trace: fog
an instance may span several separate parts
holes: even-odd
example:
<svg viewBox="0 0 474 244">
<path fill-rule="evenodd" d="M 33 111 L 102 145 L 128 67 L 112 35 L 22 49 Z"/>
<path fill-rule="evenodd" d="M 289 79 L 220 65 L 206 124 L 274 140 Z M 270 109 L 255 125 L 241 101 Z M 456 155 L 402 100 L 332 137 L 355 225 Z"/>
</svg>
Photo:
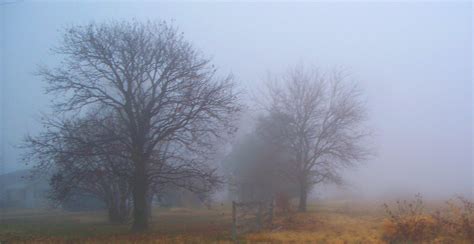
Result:
<svg viewBox="0 0 474 244">
<path fill-rule="evenodd" d="M 41 128 L 39 118 L 42 112 L 49 113 L 50 97 L 44 94 L 45 83 L 34 74 L 39 64 L 55 65 L 58 61 L 48 51 L 60 42 L 60 30 L 64 26 L 109 20 L 133 19 L 142 20 L 170 20 L 183 31 L 186 38 L 205 54 L 213 57 L 213 62 L 222 73 L 232 72 L 240 86 L 248 92 L 243 99 L 246 104 L 252 104 L 250 95 L 261 86 L 267 72 L 278 72 L 298 63 L 310 63 L 325 68 L 342 66 L 361 84 L 369 111 L 369 124 L 374 132 L 373 141 L 376 155 L 356 169 L 345 172 L 347 185 L 345 190 L 363 196 L 384 196 L 395 193 L 422 193 L 427 196 L 449 197 L 455 194 L 473 195 L 474 186 L 472 112 L 473 41 L 472 10 L 470 3 L 300 3 L 131 3 L 71 3 L 24 1 L 0 5 L 1 77 L 1 172 L 5 173 L 27 167 L 21 161 L 21 149 L 17 148 L 26 133 L 36 134 Z M 317 195 L 329 188 L 333 191 L 332 187 L 315 188 L 313 194 Z"/>
</svg>

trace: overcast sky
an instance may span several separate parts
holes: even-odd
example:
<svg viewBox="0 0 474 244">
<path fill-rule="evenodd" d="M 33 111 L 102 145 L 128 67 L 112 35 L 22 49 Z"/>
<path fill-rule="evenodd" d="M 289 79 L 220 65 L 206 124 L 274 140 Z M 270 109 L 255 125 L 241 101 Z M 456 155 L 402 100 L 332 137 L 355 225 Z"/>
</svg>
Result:
<svg viewBox="0 0 474 244">
<path fill-rule="evenodd" d="M 353 190 L 369 194 L 385 194 L 395 191 L 421 192 L 425 194 L 451 195 L 455 193 L 472 194 L 474 184 L 472 114 L 473 39 L 472 10 L 470 2 L 458 3 L 209 3 L 88 3 L 31 2 L 26 0 L 18 3 L 0 5 L 1 61 L 0 65 L 2 162 L 0 172 L 8 172 L 25 166 L 20 161 L 20 150 L 15 148 L 27 132 L 34 134 L 40 130 L 38 119 L 41 112 L 48 112 L 49 98 L 43 92 L 45 83 L 33 75 L 38 64 L 54 65 L 58 61 L 48 50 L 58 44 L 61 27 L 73 24 L 84 24 L 95 21 L 130 19 L 149 20 L 172 20 L 195 46 L 213 58 L 213 62 L 223 72 L 232 72 L 241 86 L 250 91 L 256 88 L 268 71 L 279 72 L 299 62 L 311 63 L 324 67 L 343 66 L 349 69 L 355 79 L 361 83 L 367 97 L 371 124 L 376 134 L 374 139 L 378 155 L 357 170 L 346 173 Z"/>
</svg>

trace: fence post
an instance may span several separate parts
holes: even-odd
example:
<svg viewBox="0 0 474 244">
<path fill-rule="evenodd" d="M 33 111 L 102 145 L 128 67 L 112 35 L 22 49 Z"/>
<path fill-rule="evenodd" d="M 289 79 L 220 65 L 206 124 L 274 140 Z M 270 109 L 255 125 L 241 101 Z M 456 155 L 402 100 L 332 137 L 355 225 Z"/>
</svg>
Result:
<svg viewBox="0 0 474 244">
<path fill-rule="evenodd" d="M 257 228 L 259 232 L 262 228 L 262 202 L 258 202 L 258 206 L 257 219 Z"/>
<path fill-rule="evenodd" d="M 270 227 L 273 228 L 273 216 L 274 218 L 273 214 L 274 204 L 274 200 L 272 197 L 270 204 L 270 211 L 269 209 L 270 213 L 269 212 L 270 216 L 269 219 L 270 225 Z"/>
<path fill-rule="evenodd" d="M 232 238 L 235 242 L 237 239 L 237 235 L 236 212 L 236 205 L 234 201 L 232 201 Z"/>
</svg>

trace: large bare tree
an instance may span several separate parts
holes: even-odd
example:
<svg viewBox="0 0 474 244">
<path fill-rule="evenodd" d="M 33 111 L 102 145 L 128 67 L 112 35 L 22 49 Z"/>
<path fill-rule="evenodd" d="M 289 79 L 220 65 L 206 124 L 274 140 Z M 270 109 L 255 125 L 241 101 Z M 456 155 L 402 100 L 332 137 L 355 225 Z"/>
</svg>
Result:
<svg viewBox="0 0 474 244">
<path fill-rule="evenodd" d="M 47 92 L 54 94 L 57 98 L 54 103 L 56 111 L 67 114 L 78 114 L 92 106 L 106 107 L 114 112 L 123 128 L 118 139 L 124 145 L 132 163 L 132 172 L 131 183 L 133 195 L 133 231 L 142 231 L 148 229 L 147 200 L 155 169 L 163 162 L 151 159 L 162 158 L 161 151 L 171 142 L 178 148 L 191 148 L 198 143 L 200 148 L 208 148 L 223 135 L 233 131 L 233 117 L 240 109 L 231 76 L 219 78 L 213 65 L 189 43 L 185 41 L 182 34 L 173 26 L 164 22 L 150 22 L 144 23 L 133 21 L 131 22 L 112 22 L 101 24 L 91 24 L 84 26 L 73 26 L 65 30 L 62 44 L 53 51 L 63 57 L 61 65 L 54 69 L 42 68 L 39 73 L 48 83 Z M 188 163 L 188 170 L 193 171 L 196 166 L 192 163 Z"/>
<path fill-rule="evenodd" d="M 370 133 L 365 126 L 367 115 L 366 108 L 359 89 L 354 83 L 350 83 L 342 71 L 323 73 L 315 69 L 308 69 L 303 66 L 299 66 L 290 70 L 279 77 L 270 78 L 268 89 L 270 101 L 267 107 L 271 114 L 275 114 L 274 119 L 281 118 L 287 126 L 278 128 L 280 133 L 266 133 L 270 135 L 280 135 L 280 138 L 273 138 L 273 142 L 281 144 L 288 148 L 292 155 L 292 169 L 287 171 L 287 175 L 299 185 L 299 211 L 306 211 L 308 193 L 315 184 L 332 181 L 337 182 L 341 181 L 340 173 L 343 168 L 353 165 L 357 162 L 363 160 L 370 154 L 365 140 Z"/>
</svg>

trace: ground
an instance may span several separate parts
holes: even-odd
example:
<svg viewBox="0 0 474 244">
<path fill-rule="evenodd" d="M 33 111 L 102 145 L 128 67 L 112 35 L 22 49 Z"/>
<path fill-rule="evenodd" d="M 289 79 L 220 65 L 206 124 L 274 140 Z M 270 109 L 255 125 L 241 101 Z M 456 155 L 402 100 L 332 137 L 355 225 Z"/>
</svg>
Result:
<svg viewBox="0 0 474 244">
<path fill-rule="evenodd" d="M 138 235 L 132 235 L 128 233 L 129 225 L 107 224 L 104 212 L 90 212 L 68 213 L 57 210 L 51 211 L 10 211 L 2 213 L 2 219 L 0 223 L 0 240 L 9 242 L 61 243 L 65 242 L 72 243 L 78 242 L 83 243 L 224 243 L 232 243 L 231 234 L 231 214 L 229 205 L 218 205 L 208 209 L 187 209 L 183 208 L 155 209 L 151 229 L 146 233 Z M 382 224 L 385 217 L 381 204 L 363 204 L 345 201 L 332 201 L 315 203 L 311 204 L 307 213 L 283 214 L 277 215 L 272 228 L 256 233 L 243 234 L 239 236 L 239 243 L 381 243 L 385 243 L 382 238 Z"/>
</svg>

